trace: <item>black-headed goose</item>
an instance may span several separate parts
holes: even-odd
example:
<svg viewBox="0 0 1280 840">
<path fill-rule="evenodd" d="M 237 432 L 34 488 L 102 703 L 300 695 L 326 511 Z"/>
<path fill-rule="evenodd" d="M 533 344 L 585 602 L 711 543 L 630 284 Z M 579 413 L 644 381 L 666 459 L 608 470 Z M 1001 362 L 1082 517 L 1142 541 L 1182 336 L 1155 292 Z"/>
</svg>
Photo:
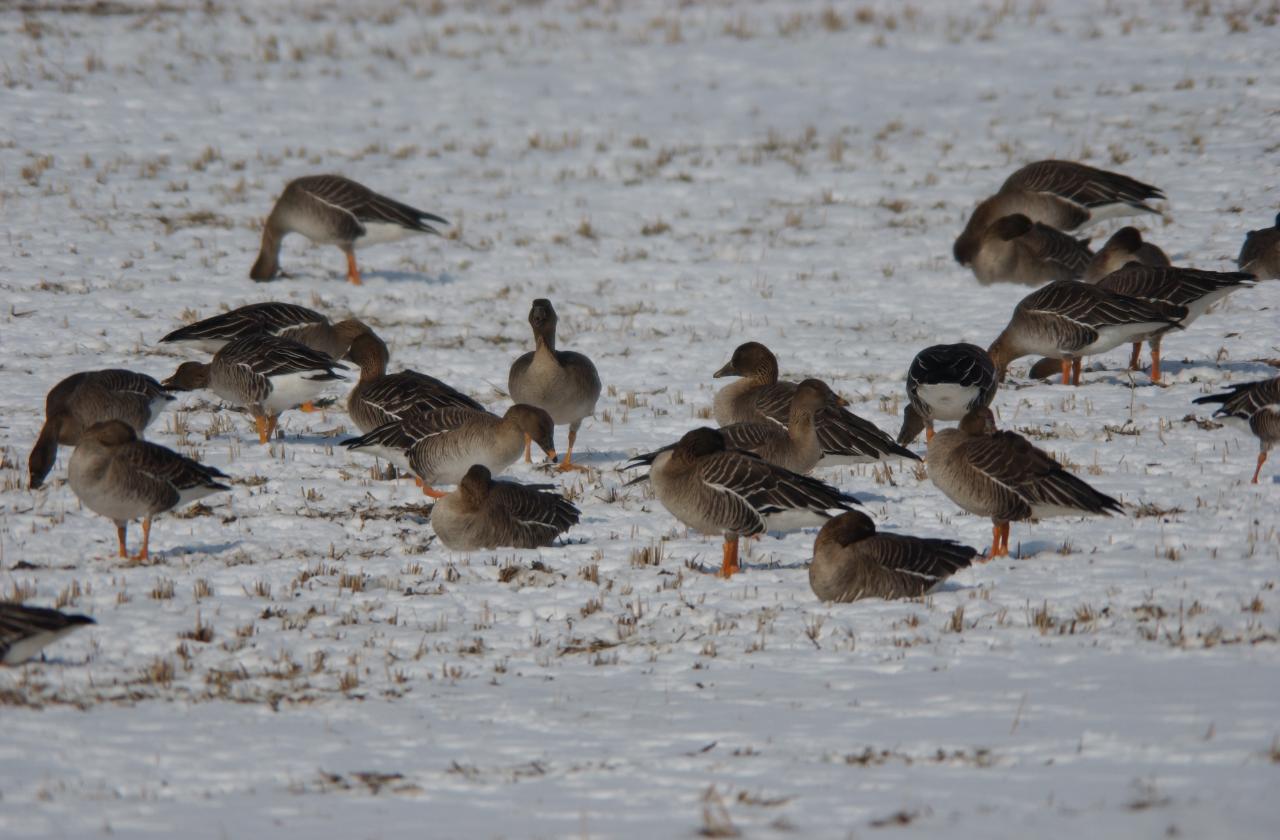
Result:
<svg viewBox="0 0 1280 840">
<path fill-rule="evenodd" d="M 897 438 L 899 444 L 906 445 L 913 441 L 923 429 L 926 433 L 926 441 L 933 439 L 935 420 L 958 421 L 972 409 L 989 406 L 998 388 L 998 375 L 986 350 L 969 343 L 932 345 L 919 352 L 912 361 L 906 377 L 907 402 L 903 414 L 903 423 Z"/>
</svg>

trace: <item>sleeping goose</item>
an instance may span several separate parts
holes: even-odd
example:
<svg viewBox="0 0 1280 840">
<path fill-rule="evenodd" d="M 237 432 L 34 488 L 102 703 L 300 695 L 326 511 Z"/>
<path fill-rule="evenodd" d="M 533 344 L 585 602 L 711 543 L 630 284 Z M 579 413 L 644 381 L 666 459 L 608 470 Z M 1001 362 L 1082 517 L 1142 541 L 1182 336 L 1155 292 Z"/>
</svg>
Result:
<svg viewBox="0 0 1280 840">
<path fill-rule="evenodd" d="M 201 320 L 173 331 L 161 338 L 159 342 L 188 347 L 208 353 L 215 353 L 231 341 L 251 335 L 264 334 L 296 341 L 338 360 L 346 353 L 353 338 L 368 328 L 359 320 L 349 319 L 332 324 L 325 316 L 311 309 L 290 303 L 272 301 L 248 305 Z"/>
<path fill-rule="evenodd" d="M 288 233 L 298 232 L 315 243 L 336 245 L 345 253 L 347 260 L 347 277 L 352 284 L 361 285 L 361 279 L 354 253 L 355 247 L 397 240 L 413 233 L 439 234 L 433 224 L 448 225 L 443 218 L 414 208 L 377 193 L 354 181 L 338 175 L 318 175 L 298 178 L 289 183 L 275 204 L 264 226 L 260 252 L 249 276 L 256 281 L 269 281 L 281 273 L 278 260 L 281 242 Z"/>
<path fill-rule="evenodd" d="M 901 535 L 878 533 L 871 519 L 859 511 L 849 511 L 830 519 L 820 530 L 815 541 L 808 579 L 812 590 L 821 601 L 850 602 L 866 598 L 894 599 L 922 597 L 947 578 L 970 565 L 977 553 L 976 549 L 948 540 L 919 538 Z"/>
<path fill-rule="evenodd" d="M 721 576 L 728 578 L 738 571 L 738 538 L 751 537 L 770 531 L 783 531 L 824 524 L 833 508 L 843 511 L 858 503 L 856 499 L 821 481 L 779 467 L 749 453 L 728 449 L 722 431 L 705 427 L 687 432 L 672 449 L 635 457 L 626 468 L 651 463 L 650 473 L 627 483 L 636 483 L 648 479 L 659 502 L 679 521 L 700 533 L 724 536 Z"/>
<path fill-rule="evenodd" d="M 30 489 L 38 489 L 54 465 L 59 445 L 75 446 L 85 428 L 102 421 L 116 419 L 126 423 L 140 434 L 174 398 L 152 377 L 121 368 L 76 373 L 60 381 L 47 395 L 45 405 L 45 422 L 29 457 Z"/>
<path fill-rule="evenodd" d="M 1277 214 L 1274 227 L 1249 231 L 1238 256 L 1237 265 L 1241 270 L 1255 274 L 1260 279 L 1280 279 L 1280 214 Z"/>
<path fill-rule="evenodd" d="M 129 520 L 143 518 L 143 543 L 139 554 L 130 559 L 141 562 L 147 560 L 152 517 L 230 487 L 218 481 L 227 477 L 217 469 L 203 465 L 164 447 L 138 439 L 132 428 L 124 422 L 112 420 L 96 424 L 85 431 L 69 462 L 69 483 L 76 496 L 91 510 L 110 519 L 116 524 L 120 558 L 128 557 L 126 546 L 126 528 Z"/>
<path fill-rule="evenodd" d="M 360 366 L 360 379 L 348 396 L 347 407 L 350 418 L 363 433 L 368 433 L 385 424 L 417 412 L 447 407 L 456 407 L 484 411 L 483 405 L 434 377 L 411 370 L 388 374 L 389 352 L 385 343 L 369 329 L 354 339 L 345 358 Z"/>
<path fill-rule="evenodd" d="M 430 520 L 435 532 L 445 546 L 457 552 L 508 547 L 533 548 L 551 546 L 557 537 L 579 522 L 580 510 L 557 493 L 545 492 L 537 487 L 493 480 L 490 471 L 482 465 L 475 465 L 466 472 L 455 491 L 440 498 L 432 508 Z"/>
<path fill-rule="evenodd" d="M 247 407 L 254 418 L 260 442 L 266 445 L 275 431 L 280 413 L 287 409 L 309 404 L 334 382 L 344 378 L 335 371 L 347 369 L 327 355 L 294 341 L 259 333 L 231 341 L 215 354 L 209 363 L 185 362 L 163 384 L 169 391 L 188 391 L 207 388 L 231 404 Z"/>
<path fill-rule="evenodd" d="M 1035 447 L 1016 433 L 996 430 L 994 416 L 988 408 L 979 408 L 965 416 L 958 428 L 939 431 L 928 445 L 929 478 L 939 490 L 964 510 L 982 516 L 991 516 L 993 524 L 993 542 L 986 559 L 1007 555 L 1010 522 L 1049 517 L 1089 514 L 1109 515 L 1123 510 L 1118 501 L 1101 493 L 1067 471 L 1047 453 Z"/>
<path fill-rule="evenodd" d="M 1063 383 L 1079 384 L 1081 361 L 1084 356 L 1102 353 L 1159 329 L 1177 325 L 1189 312 L 1184 306 L 1138 300 L 1078 281 L 1060 281 L 1049 284 L 1025 297 L 1018 303 L 1008 324 L 987 350 L 1001 382 L 1004 378 L 1009 364 L 1019 357 L 1035 354 L 1061 360 Z"/>
<path fill-rule="evenodd" d="M 973 211 L 963 231 L 954 244 L 953 255 L 961 265 L 969 265 L 978 252 L 980 239 L 986 230 L 1000 218 L 1021 213 L 1034 222 L 1040 222 L 1060 231 L 1070 231 L 1087 224 L 1119 216 L 1158 211 L 1147 204 L 1148 200 L 1165 198 L 1161 190 L 1127 176 L 1068 161 L 1044 160 L 1027 165 L 1011 175 L 996 194 L 981 202 Z"/>
<path fill-rule="evenodd" d="M 1246 428 L 1259 439 L 1260 447 L 1256 468 L 1251 483 L 1258 484 L 1261 469 L 1267 458 L 1269 452 L 1280 439 L 1280 377 L 1232 386 L 1228 392 L 1205 396 L 1193 400 L 1198 404 L 1222 404 L 1213 416 Z"/>
<path fill-rule="evenodd" d="M 532 438 L 554 463 L 556 456 L 553 437 L 554 426 L 550 416 L 543 410 L 529 405 L 517 404 L 510 407 L 502 417 L 490 413 L 466 408 L 450 407 L 415 413 L 383 425 L 365 435 L 342 442 L 350 451 L 365 450 L 381 456 L 416 475 L 425 495 L 437 498 L 446 495 L 433 487 L 439 484 L 457 484 L 471 466 L 479 464 L 494 472 L 502 472 L 520 457 L 526 437 Z"/>
<path fill-rule="evenodd" d="M 788 422 L 792 398 L 797 387 L 795 383 L 779 381 L 777 358 L 765 345 L 749 341 L 736 348 L 730 361 L 714 373 L 714 377 L 736 376 L 742 378 L 717 392 L 714 401 L 714 417 L 721 427 L 744 422 L 772 422 L 783 427 Z M 823 454 L 819 466 L 877 461 L 890 457 L 901 457 L 919 461 L 918 456 L 897 444 L 875 425 L 836 405 L 827 405 L 815 414 L 815 428 Z"/>
<path fill-rule="evenodd" d="M 570 470 L 579 468 L 571 462 L 578 430 L 584 419 L 592 415 L 601 392 L 601 382 L 594 363 L 584 354 L 556 349 L 556 328 L 558 319 L 550 300 L 538 299 L 533 302 L 528 319 L 533 332 L 535 349 L 518 357 L 509 370 L 508 388 L 512 401 L 536 406 L 548 412 L 557 425 L 569 425 L 568 444 L 560 470 Z M 526 461 L 530 461 L 529 444 L 526 440 Z"/>
<path fill-rule="evenodd" d="M 981 284 L 1008 282 L 1038 286 L 1051 281 L 1077 279 L 1083 275 L 1094 256 L 1085 239 L 1078 239 L 1020 213 L 999 218 L 980 235 L 968 264 Z"/>
<path fill-rule="evenodd" d="M 906 377 L 907 404 L 904 409 L 902 426 L 897 438 L 899 444 L 906 445 L 913 441 L 924 428 L 927 442 L 934 436 L 934 420 L 958 421 L 972 409 L 989 406 L 998 388 L 997 372 L 987 352 L 975 345 L 967 343 L 932 345 L 919 352 L 913 360 Z"/>
<path fill-rule="evenodd" d="M 14 602 L 0 602 L 0 663 L 10 666 L 20 664 L 34 657 L 43 648 L 79 628 L 96 623 L 94 619 L 86 615 L 66 613 L 53 609 L 30 606 Z"/>
<path fill-rule="evenodd" d="M 1153 267 L 1166 267 L 1171 264 L 1164 252 L 1157 246 L 1149 242 L 1144 241 L 1139 230 L 1131 226 L 1126 226 L 1116 231 L 1090 261 L 1081 279 L 1086 282 L 1095 283 L 1107 275 L 1124 267 L 1131 262 Z"/>
</svg>

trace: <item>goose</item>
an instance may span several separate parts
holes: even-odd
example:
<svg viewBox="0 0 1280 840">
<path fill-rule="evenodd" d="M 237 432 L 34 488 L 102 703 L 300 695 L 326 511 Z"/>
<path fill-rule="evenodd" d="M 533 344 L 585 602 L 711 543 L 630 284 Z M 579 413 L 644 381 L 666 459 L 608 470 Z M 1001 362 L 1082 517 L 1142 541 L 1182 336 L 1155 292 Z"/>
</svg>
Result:
<svg viewBox="0 0 1280 840">
<path fill-rule="evenodd" d="M 335 359 L 340 359 L 347 351 L 355 336 L 367 330 L 367 326 L 357 319 L 348 319 L 332 324 L 326 316 L 311 309 L 290 303 L 271 301 L 246 305 L 196 322 L 172 331 L 160 339 L 160 343 L 189 347 L 204 352 L 215 353 L 231 341 L 252 335 L 265 334 L 296 341 Z"/>
<path fill-rule="evenodd" d="M 1237 262 L 1238 268 L 1254 274 L 1260 279 L 1280 279 L 1280 214 L 1277 214 L 1274 227 L 1249 231 L 1242 246 Z"/>
<path fill-rule="evenodd" d="M 716 378 L 736 375 L 740 380 L 721 389 L 714 398 L 713 414 L 718 424 L 723 427 L 742 422 L 772 422 L 784 427 L 788 422 L 792 398 L 797 387 L 795 383 L 779 381 L 777 357 L 765 346 L 757 342 L 747 342 L 737 347 L 729 361 L 712 375 Z M 871 462 L 897 456 L 919 461 L 918 456 L 899 445 L 873 424 L 836 405 L 827 405 L 815 414 L 814 425 L 823 454 L 818 466 Z"/>
<path fill-rule="evenodd" d="M 564 460 L 559 466 L 562 471 L 582 468 L 571 463 L 578 430 L 584 419 L 592 415 L 601 392 L 601 383 L 595 364 L 586 355 L 556 348 L 556 330 L 558 318 L 551 302 L 546 299 L 535 299 L 527 317 L 533 333 L 535 349 L 518 357 L 509 369 L 508 390 L 513 401 L 536 406 L 548 412 L 557 425 L 569 425 L 568 442 Z M 525 461 L 531 461 L 529 443 L 526 439 Z"/>
<path fill-rule="evenodd" d="M 974 548 L 943 539 L 925 539 L 902 535 L 878 533 L 871 519 L 860 511 L 850 511 L 829 519 L 816 536 L 809 572 L 810 588 L 820 600 L 846 603 L 866 598 L 896 599 L 922 597 L 947 578 L 970 565 L 978 552 Z"/>
<path fill-rule="evenodd" d="M 987 352 L 978 346 L 967 343 L 933 345 L 922 350 L 913 359 L 906 378 L 907 403 L 904 409 L 902 426 L 896 440 L 901 445 L 910 444 L 924 429 L 927 443 L 934 436 L 934 420 L 958 421 L 972 409 L 990 406 L 998 387 L 997 372 Z"/>
<path fill-rule="evenodd" d="M 132 428 L 122 421 L 112 420 L 95 424 L 85 431 L 72 454 L 69 464 L 69 482 L 72 490 L 84 505 L 94 512 L 111 519 L 116 524 L 120 558 L 127 558 L 126 529 L 129 520 L 143 518 L 143 541 L 140 553 L 130 559 L 139 562 L 147 561 L 152 518 L 164 512 L 231 487 L 218 481 L 228 477 L 217 469 L 204 465 L 162 446 L 140 440 Z"/>
<path fill-rule="evenodd" d="M 1123 512 L 1121 504 L 1068 472 L 1046 452 L 1035 447 L 1016 433 L 996 430 L 994 416 L 989 408 L 979 408 L 967 414 L 958 427 L 938 432 L 928 445 L 929 478 L 940 491 L 964 510 L 982 516 L 991 516 L 993 524 L 992 546 L 985 560 L 1008 554 L 1010 522 L 1049 517 Z"/>
<path fill-rule="evenodd" d="M 486 410 L 478 402 L 438 379 L 412 370 L 388 374 L 389 350 L 379 336 L 368 330 L 355 338 L 345 358 L 360 366 L 359 381 L 349 394 L 347 405 L 349 415 L 357 427 L 366 434 L 390 422 L 402 419 L 413 413 L 447 407 L 465 408 L 480 411 Z"/>
<path fill-rule="evenodd" d="M 327 355 L 294 341 L 259 333 L 231 341 L 215 354 L 209 363 L 185 362 L 162 384 L 170 391 L 188 391 L 207 388 L 230 403 L 247 407 L 254 418 L 260 443 L 266 444 L 275 432 L 280 413 L 287 409 L 310 403 L 334 382 L 344 379 L 337 371 L 347 369 Z"/>
<path fill-rule="evenodd" d="M 383 425 L 362 436 L 342 442 L 351 451 L 368 450 L 415 474 L 425 494 L 438 499 L 446 494 L 434 489 L 436 484 L 457 484 L 471 466 L 479 464 L 494 472 L 501 472 L 519 459 L 526 436 L 533 439 L 553 463 L 556 458 L 553 436 L 554 425 L 546 411 L 533 406 L 515 403 L 500 417 L 489 412 L 457 407 L 449 407 L 415 413 Z"/>
<path fill-rule="evenodd" d="M 1095 283 L 1109 274 L 1122 268 L 1131 262 L 1153 267 L 1167 267 L 1172 265 L 1165 253 L 1157 246 L 1144 240 L 1139 230 L 1131 226 L 1125 226 L 1116 231 L 1090 261 L 1081 279 L 1086 282 Z"/>
<path fill-rule="evenodd" d="M 315 243 L 336 245 L 346 254 L 348 281 L 358 286 L 362 282 L 354 254 L 355 247 L 397 240 L 413 233 L 439 234 L 432 224 L 447 225 L 447 221 L 439 216 L 419 210 L 377 193 L 358 183 L 342 176 L 329 174 L 301 177 L 288 183 L 264 224 L 260 253 L 250 271 L 250 277 L 257 281 L 268 281 L 281 274 L 278 258 L 281 241 L 289 233 L 298 232 Z"/>
<path fill-rule="evenodd" d="M 1177 322 L 1176 327 L 1184 329 L 1217 302 L 1238 289 L 1252 287 L 1255 277 L 1251 274 L 1240 272 L 1221 272 L 1169 267 L 1151 267 L 1132 263 L 1117 271 L 1110 273 L 1095 285 L 1099 288 L 1146 302 L 1168 304 L 1185 307 L 1188 314 Z M 1142 340 L 1148 340 L 1151 350 L 1151 378 L 1154 383 L 1161 383 L 1160 350 L 1162 337 L 1176 326 L 1166 325 L 1143 335 L 1132 337 L 1133 347 L 1130 363 L 1131 371 L 1139 368 Z"/>
<path fill-rule="evenodd" d="M 1011 175 L 996 194 L 986 199 L 975 208 L 953 248 L 954 257 L 961 265 L 969 265 L 978 251 L 980 239 L 987 228 L 1000 218 L 1014 214 L 1021 214 L 1061 231 L 1068 231 L 1109 218 L 1146 212 L 1159 213 L 1146 201 L 1166 198 L 1160 189 L 1122 174 L 1105 171 L 1070 161 L 1044 160 L 1027 165 Z"/>
<path fill-rule="evenodd" d="M 978 238 L 976 248 L 968 263 L 980 283 L 1012 282 L 1038 286 L 1051 281 L 1078 279 L 1083 275 L 1094 256 L 1085 239 L 1078 239 L 1020 213 L 1001 217 L 988 227 Z"/>
<path fill-rule="evenodd" d="M 39 489 L 55 464 L 58 445 L 75 446 L 86 428 L 98 422 L 114 419 L 124 421 L 140 434 L 174 398 L 153 377 L 123 369 L 108 369 L 75 373 L 59 382 L 48 393 L 45 403 L 45 421 L 29 457 L 30 489 Z"/>
<path fill-rule="evenodd" d="M 437 501 L 431 510 L 431 524 L 443 544 L 451 550 L 466 551 L 507 547 L 522 548 L 538 548 L 552 545 L 557 537 L 579 522 L 580 510 L 557 493 L 542 492 L 547 485 L 529 486 L 503 481 L 494 481 L 488 468 L 478 464 L 471 467 L 462 478 L 456 490 Z"/>
<path fill-rule="evenodd" d="M 1193 400 L 1197 404 L 1222 404 L 1213 416 L 1247 429 L 1259 439 L 1260 450 L 1251 483 L 1257 484 L 1262 467 L 1271 449 L 1280 439 L 1280 376 L 1275 378 L 1232 386 L 1227 392 L 1209 395 Z"/>
<path fill-rule="evenodd" d="M 1034 354 L 1061 360 L 1063 383 L 1079 384 L 1081 361 L 1084 356 L 1102 353 L 1158 329 L 1177 325 L 1189 312 L 1184 306 L 1138 300 L 1078 281 L 1058 281 L 1047 285 L 1023 298 L 1017 305 L 1008 324 L 987 350 L 1002 383 L 1012 360 Z"/>
<path fill-rule="evenodd" d="M 648 479 L 659 502 L 679 521 L 700 533 L 724 536 L 721 577 L 729 578 L 738 571 L 738 538 L 751 537 L 770 531 L 794 530 L 825 523 L 831 509 L 846 511 L 859 502 L 853 497 L 818 480 L 778 467 L 750 453 L 728 449 L 722 431 L 704 427 L 687 432 L 672 449 L 637 456 L 624 469 L 650 463 L 650 472 L 627 483 L 632 484 Z"/>
<path fill-rule="evenodd" d="M 0 602 L 0 663 L 10 666 L 20 664 L 34 657 L 43 648 L 79 628 L 96 623 L 94 619 L 86 615 L 66 613 L 53 609 L 30 606 L 14 602 Z"/>
</svg>

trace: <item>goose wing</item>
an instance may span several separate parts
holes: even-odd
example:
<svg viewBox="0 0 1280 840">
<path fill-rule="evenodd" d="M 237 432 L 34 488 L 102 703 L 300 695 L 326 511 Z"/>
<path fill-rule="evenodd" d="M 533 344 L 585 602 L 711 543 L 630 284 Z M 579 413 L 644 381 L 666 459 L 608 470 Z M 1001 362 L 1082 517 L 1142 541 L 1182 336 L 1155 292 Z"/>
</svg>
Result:
<svg viewBox="0 0 1280 840">
<path fill-rule="evenodd" d="M 764 417 L 785 427 L 789 420 L 791 401 L 797 386 L 789 382 L 779 381 L 768 385 L 763 385 L 753 389 L 753 403 L 757 412 Z"/>
<path fill-rule="evenodd" d="M 1090 208 L 1122 203 L 1137 209 L 1155 213 L 1155 209 L 1146 204 L 1148 200 L 1166 198 L 1161 190 L 1153 186 L 1121 174 L 1098 169 L 1070 161 L 1046 160 L 1030 164 L 1013 173 L 1001 187 L 1001 192 L 1021 190 L 1033 192 L 1049 192 Z"/>
<path fill-rule="evenodd" d="M 823 482 L 776 466 L 748 453 L 726 450 L 698 459 L 697 474 L 704 485 L 714 491 L 723 515 L 716 518 L 725 523 L 725 530 L 750 536 L 764 531 L 766 516 L 791 511 L 807 511 L 822 515 L 833 509 L 848 510 L 858 503 L 855 498 Z"/>
<path fill-rule="evenodd" d="M 1097 283 L 1098 287 L 1126 296 L 1178 306 L 1187 306 L 1215 292 L 1252 284 L 1254 275 L 1242 272 L 1220 272 L 1168 267 L 1151 267 L 1131 263 L 1108 275 Z"/>
<path fill-rule="evenodd" d="M 438 379 L 415 371 L 407 370 L 382 377 L 372 382 L 362 391 L 361 398 L 364 402 L 392 417 L 401 418 L 420 412 L 452 407 L 484 411 L 483 405 Z"/>
<path fill-rule="evenodd" d="M 176 505 L 178 495 L 185 491 L 201 488 L 211 491 L 231 489 L 228 485 L 221 483 L 220 479 L 228 479 L 226 475 L 216 468 L 205 465 L 162 446 L 145 441 L 137 441 L 121 448 L 121 456 L 131 471 L 144 475 L 172 489 Z"/>
<path fill-rule="evenodd" d="M 990 435 L 975 438 L 963 444 L 963 454 L 968 465 L 986 478 L 1016 495 L 1029 506 L 1048 506 L 1073 509 L 1093 513 L 1118 512 L 1122 510 L 1118 501 L 1095 490 L 1085 482 L 1068 472 L 1050 456 L 1013 432 L 1001 431 Z"/>
<path fill-rule="evenodd" d="M 892 438 L 870 422 L 840 407 L 828 405 L 822 408 L 815 416 L 815 431 L 824 454 L 864 458 L 875 460 L 896 456 L 919 461 L 919 456 L 895 442 Z"/>
<path fill-rule="evenodd" d="M 518 547 L 536 547 L 548 545 L 558 536 L 579 522 L 580 510 L 557 493 L 545 492 L 509 482 L 499 481 L 494 483 L 490 491 L 489 500 L 490 509 L 506 523 L 514 536 L 510 543 Z"/>
<path fill-rule="evenodd" d="M 221 341 L 228 342 L 248 336 L 263 333 L 278 335 L 286 331 L 310 324 L 328 324 L 328 319 L 319 313 L 305 307 L 283 302 L 265 302 L 245 306 L 201 320 L 171 332 L 160 339 L 160 343 L 207 341 Z"/>
<path fill-rule="evenodd" d="M 316 202 L 345 214 L 362 229 L 366 223 L 383 223 L 428 233 L 439 233 L 430 223 L 448 225 L 447 221 L 441 217 L 417 209 L 385 196 L 381 195 L 354 181 L 337 175 L 321 175 L 298 180 L 295 184 L 300 191 Z"/>
<path fill-rule="evenodd" d="M 1195 404 L 1222 404 L 1215 412 L 1215 416 L 1236 418 L 1248 421 L 1261 411 L 1268 409 L 1280 412 L 1280 376 L 1271 379 L 1258 381 L 1231 386 L 1228 391 L 1201 397 L 1194 400 Z"/>
<path fill-rule="evenodd" d="M 1020 237 L 1018 241 L 1038 261 L 1059 266 L 1068 272 L 1075 279 L 1083 275 L 1093 257 L 1092 253 L 1087 246 L 1087 240 L 1079 239 L 1036 221 L 1027 233 Z"/>
<path fill-rule="evenodd" d="M 921 595 L 942 580 L 971 565 L 978 552 L 974 548 L 948 540 L 923 538 L 877 533 L 864 541 L 862 548 L 881 570 L 893 577 L 896 587 L 904 591 L 918 590 Z"/>
</svg>

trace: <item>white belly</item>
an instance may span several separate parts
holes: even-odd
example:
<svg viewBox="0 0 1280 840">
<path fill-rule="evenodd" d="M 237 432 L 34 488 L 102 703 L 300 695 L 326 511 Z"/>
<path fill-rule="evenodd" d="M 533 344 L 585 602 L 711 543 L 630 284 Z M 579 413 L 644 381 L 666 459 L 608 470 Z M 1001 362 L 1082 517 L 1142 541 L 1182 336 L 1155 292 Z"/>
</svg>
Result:
<svg viewBox="0 0 1280 840">
<path fill-rule="evenodd" d="M 955 383 L 920 384 L 917 389 L 917 397 L 929 407 L 929 413 L 933 419 L 952 421 L 962 419 L 968 410 L 968 406 L 979 397 L 980 389 L 975 386 L 966 386 Z"/>
<path fill-rule="evenodd" d="M 375 222 L 364 223 L 366 233 L 355 241 L 356 246 L 361 248 L 369 245 L 380 244 L 400 240 L 416 232 L 395 224 Z"/>
<path fill-rule="evenodd" d="M 322 372 L 320 370 L 307 372 L 287 374 L 271 377 L 272 390 L 262 405 L 266 413 L 272 415 L 316 399 L 335 381 L 308 379 Z"/>
</svg>

